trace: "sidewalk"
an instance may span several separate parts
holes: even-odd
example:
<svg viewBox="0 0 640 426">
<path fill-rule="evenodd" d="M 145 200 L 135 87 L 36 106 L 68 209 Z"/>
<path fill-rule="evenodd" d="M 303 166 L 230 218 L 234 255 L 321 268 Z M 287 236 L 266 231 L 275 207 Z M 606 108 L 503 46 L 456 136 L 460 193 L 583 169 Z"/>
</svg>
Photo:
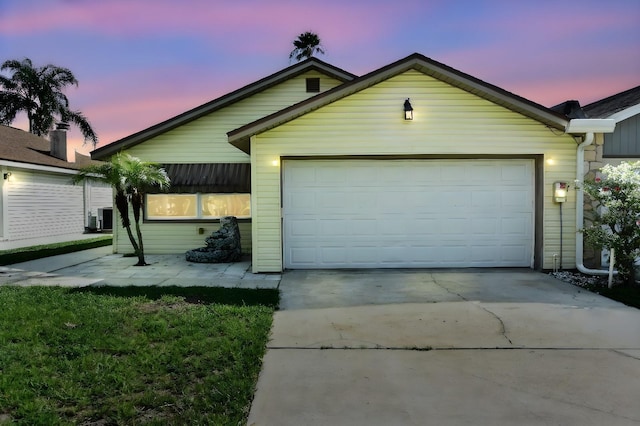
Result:
<svg viewBox="0 0 640 426">
<path fill-rule="evenodd" d="M 92 285 L 111 286 L 210 286 L 234 288 L 278 288 L 281 274 L 254 274 L 250 272 L 251 263 L 248 259 L 240 262 L 220 264 L 202 264 L 187 262 L 183 254 L 167 255 L 145 255 L 148 266 L 140 267 L 134 266 L 138 259 L 131 257 L 124 257 L 120 254 L 112 254 L 112 246 L 107 246 L 0 267 L 0 285 L 9 284 L 23 286 L 54 286 L 79 287 Z"/>
</svg>

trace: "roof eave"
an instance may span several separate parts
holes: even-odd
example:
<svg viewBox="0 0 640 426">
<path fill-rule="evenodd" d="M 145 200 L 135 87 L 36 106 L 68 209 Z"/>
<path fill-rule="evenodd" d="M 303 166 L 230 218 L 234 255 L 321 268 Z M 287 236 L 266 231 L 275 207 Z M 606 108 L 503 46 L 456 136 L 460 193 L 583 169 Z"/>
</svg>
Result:
<svg viewBox="0 0 640 426">
<path fill-rule="evenodd" d="M 569 134 L 603 133 L 613 133 L 616 125 L 616 121 L 612 119 L 572 119 L 567 126 L 565 132 Z"/>
</svg>

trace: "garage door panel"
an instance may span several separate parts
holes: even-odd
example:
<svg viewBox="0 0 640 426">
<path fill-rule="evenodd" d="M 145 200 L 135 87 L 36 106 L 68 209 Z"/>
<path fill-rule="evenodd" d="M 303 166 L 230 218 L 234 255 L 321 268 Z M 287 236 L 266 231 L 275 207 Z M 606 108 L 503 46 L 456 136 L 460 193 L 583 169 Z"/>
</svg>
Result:
<svg viewBox="0 0 640 426">
<path fill-rule="evenodd" d="M 527 197 L 528 194 L 521 189 L 519 190 L 506 190 L 501 193 L 501 201 L 498 205 L 503 209 L 514 209 L 518 211 L 531 211 L 531 201 Z"/>
<path fill-rule="evenodd" d="M 332 220 L 325 220 L 319 221 L 319 224 L 322 235 L 327 237 L 340 236 L 347 234 L 349 230 L 350 221 L 348 219 L 340 218 L 336 218 Z"/>
<path fill-rule="evenodd" d="M 317 220 L 311 218 L 307 219 L 301 218 L 296 218 L 287 222 L 287 228 L 286 230 L 293 239 L 300 238 L 308 239 L 310 237 L 315 237 L 318 233 L 316 228 Z"/>
<path fill-rule="evenodd" d="M 286 195 L 287 198 L 286 203 L 287 204 L 297 211 L 313 211 L 316 205 L 316 196 L 314 193 L 306 192 L 298 192 L 291 192 Z"/>
<path fill-rule="evenodd" d="M 487 218 L 471 218 L 471 234 L 476 235 L 480 235 L 484 237 L 494 235 L 499 232 L 499 219 L 494 217 Z"/>
<path fill-rule="evenodd" d="M 530 175 L 530 166 L 526 164 L 522 163 L 519 164 L 513 163 L 503 165 L 500 169 L 502 182 L 507 183 L 512 182 L 516 184 L 520 184 L 524 180 Z"/>
<path fill-rule="evenodd" d="M 320 249 L 320 255 L 323 262 L 333 264 L 340 265 L 347 264 L 347 256 L 348 252 L 346 247 L 328 246 Z"/>
<path fill-rule="evenodd" d="M 531 266 L 533 245 L 533 162 L 529 160 L 360 160 L 286 160 L 283 167 L 284 258 L 286 268 L 442 267 Z"/>
</svg>

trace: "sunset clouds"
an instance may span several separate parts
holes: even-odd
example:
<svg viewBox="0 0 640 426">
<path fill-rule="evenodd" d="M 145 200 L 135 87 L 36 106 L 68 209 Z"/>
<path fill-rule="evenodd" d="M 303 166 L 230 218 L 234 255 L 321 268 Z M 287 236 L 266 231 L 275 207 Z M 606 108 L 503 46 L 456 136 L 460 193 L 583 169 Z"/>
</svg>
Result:
<svg viewBox="0 0 640 426">
<path fill-rule="evenodd" d="M 298 0 L 19 0 L 0 0 L 0 61 L 29 57 L 39 66 L 49 62 L 72 69 L 81 85 L 68 93 L 73 108 L 83 110 L 100 136 L 101 146 L 229 92 L 288 66 L 292 40 L 307 29 L 319 33 L 327 54 L 319 57 L 331 64 L 360 75 L 417 52 L 549 107 L 570 98 L 585 104 L 640 84 L 640 3 L 636 0 L 497 1 L 391 0 L 325 0 L 321 2 Z"/>
</svg>

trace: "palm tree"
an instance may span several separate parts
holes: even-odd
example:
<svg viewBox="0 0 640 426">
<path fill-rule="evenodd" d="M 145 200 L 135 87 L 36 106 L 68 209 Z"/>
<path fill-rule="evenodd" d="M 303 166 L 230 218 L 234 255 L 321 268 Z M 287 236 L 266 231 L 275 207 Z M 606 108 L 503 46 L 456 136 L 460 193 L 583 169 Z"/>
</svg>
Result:
<svg viewBox="0 0 640 426">
<path fill-rule="evenodd" d="M 145 191 L 151 187 L 159 187 L 164 189 L 169 187 L 170 182 L 165 170 L 156 164 L 143 161 L 128 154 L 117 154 L 108 162 L 98 165 L 91 165 L 80 170 L 78 175 L 73 178 L 76 183 L 86 179 L 95 179 L 111 185 L 115 191 L 115 204 L 121 218 L 122 224 L 126 231 L 138 260 L 137 266 L 147 265 L 144 256 L 144 249 L 140 224 L 140 218 L 144 202 Z M 137 239 L 133 236 L 129 215 L 129 201 L 132 206 Z"/>
<path fill-rule="evenodd" d="M 66 87 L 70 85 L 78 86 L 78 81 L 70 70 L 50 64 L 40 67 L 34 67 L 30 59 L 26 58 L 21 61 L 15 60 L 7 60 L 0 67 L 0 71 L 8 70 L 13 74 L 9 77 L 0 74 L 0 124 L 9 125 L 21 111 L 27 114 L 29 125 L 29 132 L 41 136 L 47 135 L 57 121 L 74 124 L 79 128 L 86 142 L 90 141 L 95 148 L 98 139 L 96 134 L 85 116 L 80 111 L 74 111 L 69 108 L 69 101 L 62 91 Z"/>
<path fill-rule="evenodd" d="M 293 41 L 294 48 L 289 56 L 290 60 L 294 58 L 299 61 L 310 58 L 316 53 L 322 54 L 326 53 L 321 45 L 321 40 L 317 34 L 307 31 L 307 32 L 300 34 L 297 39 Z"/>
</svg>

